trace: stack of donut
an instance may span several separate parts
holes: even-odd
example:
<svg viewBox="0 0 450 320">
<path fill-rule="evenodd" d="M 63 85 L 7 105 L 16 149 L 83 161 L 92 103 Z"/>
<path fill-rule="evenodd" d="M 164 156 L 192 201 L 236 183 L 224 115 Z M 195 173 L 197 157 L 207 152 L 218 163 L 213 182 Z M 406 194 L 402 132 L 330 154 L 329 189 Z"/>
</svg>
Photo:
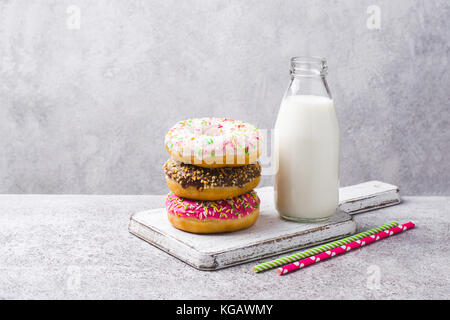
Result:
<svg viewBox="0 0 450 320">
<path fill-rule="evenodd" d="M 255 223 L 258 217 L 260 200 L 253 189 L 260 183 L 261 167 L 257 160 L 260 155 L 262 144 L 260 132 L 256 127 L 246 122 L 222 118 L 198 118 L 178 122 L 170 129 L 165 138 L 165 146 L 171 157 L 163 166 L 167 183 L 171 191 L 166 198 L 166 207 L 169 220 L 176 228 L 193 233 L 216 233 L 233 231 L 249 227 Z"/>
</svg>

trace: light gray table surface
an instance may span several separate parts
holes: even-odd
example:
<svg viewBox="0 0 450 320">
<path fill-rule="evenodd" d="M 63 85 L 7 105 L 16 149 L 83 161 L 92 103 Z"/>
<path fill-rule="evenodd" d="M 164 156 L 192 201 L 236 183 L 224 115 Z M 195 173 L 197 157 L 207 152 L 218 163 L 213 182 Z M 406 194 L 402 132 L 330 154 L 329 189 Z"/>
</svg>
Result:
<svg viewBox="0 0 450 320">
<path fill-rule="evenodd" d="M 76 195 L 0 195 L 0 299 L 429 299 L 450 298 L 450 197 L 403 197 L 403 203 L 396 206 L 354 215 L 358 232 L 394 220 L 405 222 L 413 219 L 417 224 L 417 228 L 282 277 L 271 271 L 255 275 L 251 268 L 255 263 L 249 263 L 217 271 L 199 271 L 130 234 L 128 230 L 129 217 L 134 212 L 162 206 L 163 196 L 98 196 Z"/>
</svg>

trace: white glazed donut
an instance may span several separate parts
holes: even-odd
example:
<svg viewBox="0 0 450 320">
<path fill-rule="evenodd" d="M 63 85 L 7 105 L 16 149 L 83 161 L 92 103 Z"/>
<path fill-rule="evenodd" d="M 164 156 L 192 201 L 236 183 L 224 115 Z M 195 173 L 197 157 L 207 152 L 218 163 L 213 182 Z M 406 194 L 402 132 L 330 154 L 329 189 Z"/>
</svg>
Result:
<svg viewBox="0 0 450 320">
<path fill-rule="evenodd" d="M 253 125 L 243 121 L 234 120 L 223 118 L 197 118 L 178 122 L 170 129 L 165 138 L 165 146 L 170 155 L 175 159 L 184 163 L 193 164 L 198 166 L 211 168 L 248 165 L 255 162 L 261 154 L 262 142 L 261 134 L 259 129 Z"/>
</svg>

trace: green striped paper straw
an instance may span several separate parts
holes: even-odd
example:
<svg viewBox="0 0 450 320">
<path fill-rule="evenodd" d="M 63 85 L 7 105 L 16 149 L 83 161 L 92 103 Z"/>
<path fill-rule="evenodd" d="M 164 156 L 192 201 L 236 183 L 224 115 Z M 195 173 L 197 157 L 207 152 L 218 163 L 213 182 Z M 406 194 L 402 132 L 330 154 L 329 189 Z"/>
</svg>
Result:
<svg viewBox="0 0 450 320">
<path fill-rule="evenodd" d="M 253 269 L 256 272 L 261 272 L 303 259 L 311 256 L 349 243 L 366 237 L 391 228 L 395 227 L 399 224 L 396 220 L 392 222 L 388 223 L 372 229 L 338 240 L 319 246 L 303 251 L 298 252 L 296 253 L 254 266 Z"/>
</svg>

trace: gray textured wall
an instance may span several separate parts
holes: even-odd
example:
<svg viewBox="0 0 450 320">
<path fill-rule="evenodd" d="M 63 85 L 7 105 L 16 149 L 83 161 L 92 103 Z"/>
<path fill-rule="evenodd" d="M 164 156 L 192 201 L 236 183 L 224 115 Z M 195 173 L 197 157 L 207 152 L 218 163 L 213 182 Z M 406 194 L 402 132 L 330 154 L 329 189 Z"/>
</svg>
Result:
<svg viewBox="0 0 450 320">
<path fill-rule="evenodd" d="M 450 194 L 450 127 L 449 95 L 450 81 L 448 72 L 450 7 L 448 1 L 360 1 L 222 1 L 217 0 L 174 1 L 27 1 L 0 1 L 0 193 L 118 193 L 133 194 L 166 192 L 161 167 L 167 155 L 163 148 L 163 136 L 172 124 L 183 118 L 203 116 L 224 116 L 246 120 L 266 129 L 273 126 L 281 97 L 288 83 L 289 57 L 301 54 L 322 55 L 329 59 L 329 83 L 335 99 L 341 128 L 341 186 L 372 179 L 378 179 L 399 185 L 404 194 Z M 381 28 L 377 30 L 367 28 L 367 21 L 372 15 L 366 8 L 376 4 L 381 10 Z M 81 12 L 78 28 L 77 7 Z M 264 184 L 270 183 L 270 177 L 265 177 Z"/>
</svg>

